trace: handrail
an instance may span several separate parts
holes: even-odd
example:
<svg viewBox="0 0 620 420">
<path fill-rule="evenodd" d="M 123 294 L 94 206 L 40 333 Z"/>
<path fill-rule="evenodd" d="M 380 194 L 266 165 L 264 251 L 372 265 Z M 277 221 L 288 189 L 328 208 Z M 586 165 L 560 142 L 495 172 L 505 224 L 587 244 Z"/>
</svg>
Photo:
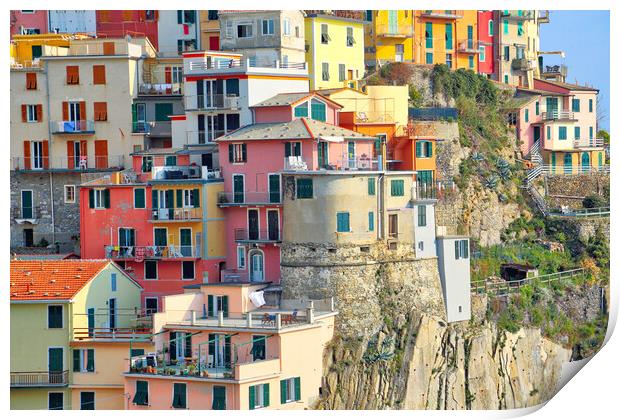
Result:
<svg viewBox="0 0 620 420">
<path fill-rule="evenodd" d="M 503 280 L 499 282 L 491 282 L 486 279 L 471 282 L 470 289 L 471 293 L 486 294 L 492 293 L 497 296 L 505 296 L 510 293 L 518 292 L 523 286 L 536 282 L 546 284 L 565 278 L 572 278 L 585 272 L 585 268 L 578 268 L 554 273 L 516 280 Z"/>
</svg>

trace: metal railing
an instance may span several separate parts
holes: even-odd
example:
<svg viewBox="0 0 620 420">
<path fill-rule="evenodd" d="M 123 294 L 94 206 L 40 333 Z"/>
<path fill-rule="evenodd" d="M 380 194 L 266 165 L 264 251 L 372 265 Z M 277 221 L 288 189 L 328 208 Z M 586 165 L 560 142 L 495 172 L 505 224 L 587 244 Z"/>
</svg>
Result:
<svg viewBox="0 0 620 420">
<path fill-rule="evenodd" d="M 511 67 L 513 70 L 526 71 L 533 70 L 536 66 L 534 61 L 526 59 L 527 58 L 514 58 L 511 63 Z"/>
<path fill-rule="evenodd" d="M 39 206 L 30 206 L 26 207 L 11 207 L 11 215 L 13 219 L 39 219 L 41 216 L 41 211 Z"/>
<path fill-rule="evenodd" d="M 542 71 L 542 76 L 553 76 L 560 75 L 566 77 L 568 69 L 566 65 L 554 65 L 550 66 L 544 66 L 543 70 Z"/>
<path fill-rule="evenodd" d="M 187 245 L 147 246 L 116 246 L 104 245 L 105 259 L 129 259 L 133 260 L 154 259 L 172 259 L 195 258 L 200 258 L 200 247 Z"/>
<path fill-rule="evenodd" d="M 599 147 L 603 147 L 604 145 L 604 140 L 601 138 L 593 138 L 589 139 L 582 139 L 574 140 L 574 144 L 573 142 L 575 148 L 584 148 Z"/>
<path fill-rule="evenodd" d="M 285 63 L 278 60 L 272 61 L 258 61 L 255 59 L 210 59 L 206 58 L 194 59 L 189 62 L 189 71 L 221 70 L 235 68 L 262 68 L 285 69 L 290 69 L 307 70 L 307 63 L 303 62 L 299 63 Z"/>
<path fill-rule="evenodd" d="M 599 207 L 597 208 L 568 209 L 553 210 L 549 212 L 549 216 L 558 217 L 610 217 L 610 207 Z"/>
<path fill-rule="evenodd" d="M 383 37 L 409 37 L 413 35 L 413 26 L 393 25 L 385 24 L 381 24 L 376 26 L 376 36 Z"/>
<path fill-rule="evenodd" d="M 10 65 L 11 69 L 38 69 L 42 67 L 42 63 L 40 59 L 28 60 L 16 60 L 12 57 Z"/>
<path fill-rule="evenodd" d="M 189 165 L 177 165 L 175 166 L 156 166 L 151 168 L 151 181 L 172 180 L 180 180 L 203 179 L 207 180 L 212 179 L 217 179 L 221 178 L 221 171 L 209 169 L 207 166 Z"/>
<path fill-rule="evenodd" d="M 239 109 L 239 96 L 231 94 L 218 94 L 206 95 L 191 95 L 185 96 L 185 110 L 235 110 Z"/>
<path fill-rule="evenodd" d="M 11 387 L 59 387 L 68 385 L 68 370 L 58 371 L 59 372 L 41 371 L 19 372 L 11 372 L 10 375 L 11 376 L 10 381 Z"/>
<path fill-rule="evenodd" d="M 171 127 L 171 121 L 137 121 L 132 123 L 132 133 L 142 133 L 147 134 L 151 136 L 172 136 Z"/>
<path fill-rule="evenodd" d="M 308 171 L 308 166 L 301 156 L 289 156 L 284 159 L 284 171 Z"/>
<path fill-rule="evenodd" d="M 27 171 L 60 170 L 85 171 L 117 169 L 122 169 L 124 166 L 124 156 L 120 155 L 113 155 L 109 156 L 92 156 L 72 158 L 66 157 L 56 157 L 52 158 L 46 157 L 38 158 L 32 158 L 16 157 L 12 158 L 12 170 Z"/>
<path fill-rule="evenodd" d="M 280 192 L 249 192 L 246 191 L 242 192 L 222 192 L 218 193 L 218 204 L 227 206 L 234 205 L 259 204 L 267 205 L 272 204 L 276 205 L 281 203 L 281 197 Z"/>
<path fill-rule="evenodd" d="M 528 172 L 528 178 L 530 178 L 530 174 L 534 171 L 540 171 L 540 174 L 549 175 L 572 175 L 595 174 L 610 174 L 610 165 L 594 166 L 565 166 L 561 164 L 552 165 L 546 164 L 533 169 Z"/>
<path fill-rule="evenodd" d="M 478 53 L 480 52 L 480 48 L 483 44 L 476 40 L 471 39 L 467 39 L 465 40 L 459 41 L 457 50 L 460 52 Z"/>
<path fill-rule="evenodd" d="M 430 183 L 423 182 L 417 183 L 412 188 L 413 199 L 418 200 L 433 199 L 442 201 L 446 201 L 458 198 L 458 190 L 456 184 L 452 180 L 448 181 L 437 181 Z"/>
<path fill-rule="evenodd" d="M 523 286 L 534 283 L 543 284 L 547 284 L 564 279 L 571 279 L 579 275 L 583 275 L 585 271 L 583 268 L 578 268 L 554 273 L 516 280 L 511 280 L 489 281 L 486 279 L 471 282 L 471 293 L 484 294 L 491 294 L 497 296 L 505 296 L 511 293 L 518 292 Z"/>
<path fill-rule="evenodd" d="M 455 19 L 463 17 L 463 10 L 423 10 L 421 14 L 424 17 L 432 18 Z"/>
<path fill-rule="evenodd" d="M 156 96 L 163 95 L 181 95 L 183 92 L 183 84 L 179 82 L 177 83 L 140 83 L 138 90 L 138 94 L 143 95 L 152 95 Z"/>
<path fill-rule="evenodd" d="M 77 121 L 50 121 L 50 131 L 54 134 L 70 134 L 77 133 L 75 134 L 86 133 L 94 133 L 95 129 L 93 120 L 79 120 Z"/>
<path fill-rule="evenodd" d="M 257 230 L 239 229 L 235 229 L 234 232 L 235 241 L 240 242 L 281 242 L 281 233 L 279 228 L 274 230 L 269 229 L 267 230 Z"/>
<path fill-rule="evenodd" d="M 73 339 L 78 341 L 85 340 L 119 341 L 146 341 L 151 339 L 152 333 L 152 328 L 123 328 L 87 327 L 77 327 L 73 329 Z"/>
<path fill-rule="evenodd" d="M 226 269 L 221 271 L 221 276 L 220 280 L 222 283 L 249 282 L 249 276 L 248 272 L 244 270 L 230 269 Z"/>
<path fill-rule="evenodd" d="M 375 171 L 379 170 L 379 161 L 364 157 L 353 157 L 353 158 L 341 160 L 334 161 L 324 167 L 323 169 L 332 170 L 360 170 Z"/>
<path fill-rule="evenodd" d="M 548 111 L 542 112 L 542 119 L 545 120 L 555 120 L 568 119 L 573 120 L 574 118 L 574 112 L 570 111 L 563 111 L 553 110 L 555 111 L 546 112 Z"/>
<path fill-rule="evenodd" d="M 390 123 L 394 121 L 394 117 L 392 113 L 385 111 L 358 111 L 354 113 L 355 123 Z"/>
<path fill-rule="evenodd" d="M 225 130 L 214 130 L 210 131 L 187 131 L 186 133 L 187 145 L 196 144 L 214 144 L 214 140 L 226 134 Z"/>
<path fill-rule="evenodd" d="M 202 220 L 202 208 L 148 208 L 149 214 L 148 221 L 155 221 L 166 222 L 171 221 L 189 221 Z"/>
</svg>

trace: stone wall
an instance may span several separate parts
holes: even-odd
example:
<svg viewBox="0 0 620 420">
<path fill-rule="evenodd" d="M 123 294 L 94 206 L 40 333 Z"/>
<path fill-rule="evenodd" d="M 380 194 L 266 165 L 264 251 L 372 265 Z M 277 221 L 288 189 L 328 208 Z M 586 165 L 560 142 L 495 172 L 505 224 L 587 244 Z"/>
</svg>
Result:
<svg viewBox="0 0 620 420">
<path fill-rule="evenodd" d="M 552 208 L 559 208 L 562 206 L 567 206 L 571 208 L 582 208 L 582 201 L 586 196 L 594 194 L 604 195 L 605 189 L 609 189 L 610 175 L 593 173 L 591 174 L 546 176 L 544 184 L 547 204 Z"/>
</svg>

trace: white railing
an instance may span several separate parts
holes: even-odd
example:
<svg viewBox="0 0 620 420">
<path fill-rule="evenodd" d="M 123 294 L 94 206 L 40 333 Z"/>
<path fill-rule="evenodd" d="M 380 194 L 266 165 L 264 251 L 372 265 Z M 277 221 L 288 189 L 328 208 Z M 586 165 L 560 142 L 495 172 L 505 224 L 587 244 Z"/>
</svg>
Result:
<svg viewBox="0 0 620 420">
<path fill-rule="evenodd" d="M 308 171 L 308 166 L 301 156 L 289 156 L 284 159 L 284 171 Z"/>
<path fill-rule="evenodd" d="M 604 147 L 604 140 L 601 138 L 592 138 L 590 139 L 583 139 L 575 140 L 574 143 L 574 147 L 577 148 Z"/>
<path fill-rule="evenodd" d="M 185 96 L 185 110 L 212 110 L 235 109 L 239 109 L 239 98 L 237 95 L 229 94 L 218 94 L 206 95 L 191 95 Z"/>
<path fill-rule="evenodd" d="M 33 158 L 15 157 L 11 158 L 13 170 L 28 171 L 59 170 L 90 171 L 95 170 L 120 169 L 124 167 L 124 155 L 112 155 L 110 156 L 91 156 L 70 158 L 68 157 L 55 157 L 51 158 L 47 157 L 38 158 Z"/>
<path fill-rule="evenodd" d="M 144 95 L 178 95 L 182 94 L 183 83 L 141 83 L 138 90 L 139 94 Z"/>
<path fill-rule="evenodd" d="M 221 174 L 220 170 L 216 170 L 210 169 L 206 166 L 190 165 L 186 165 L 182 166 L 156 166 L 151 168 L 151 180 L 172 180 L 195 179 L 216 179 L 221 178 Z"/>
<path fill-rule="evenodd" d="M 249 69 L 252 68 L 288 69 L 307 70 L 307 63 L 285 63 L 278 60 L 266 62 L 268 61 L 259 62 L 254 59 L 216 59 L 209 57 L 202 58 L 189 60 L 189 70 L 193 72 L 216 70 L 234 69 L 243 68 Z"/>
<path fill-rule="evenodd" d="M 574 113 L 570 111 L 563 111 L 553 110 L 555 111 L 546 112 L 542 112 L 542 119 L 545 120 L 551 120 L 570 119 L 574 119 Z"/>
</svg>

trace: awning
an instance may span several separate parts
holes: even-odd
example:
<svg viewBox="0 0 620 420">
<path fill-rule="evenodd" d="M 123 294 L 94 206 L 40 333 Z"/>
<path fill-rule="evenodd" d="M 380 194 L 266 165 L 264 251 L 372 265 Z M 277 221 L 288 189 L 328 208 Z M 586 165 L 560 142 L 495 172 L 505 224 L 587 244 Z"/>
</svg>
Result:
<svg viewBox="0 0 620 420">
<path fill-rule="evenodd" d="M 340 136 L 319 136 L 318 139 L 324 141 L 337 143 L 341 143 L 344 142 L 344 137 Z"/>
</svg>

